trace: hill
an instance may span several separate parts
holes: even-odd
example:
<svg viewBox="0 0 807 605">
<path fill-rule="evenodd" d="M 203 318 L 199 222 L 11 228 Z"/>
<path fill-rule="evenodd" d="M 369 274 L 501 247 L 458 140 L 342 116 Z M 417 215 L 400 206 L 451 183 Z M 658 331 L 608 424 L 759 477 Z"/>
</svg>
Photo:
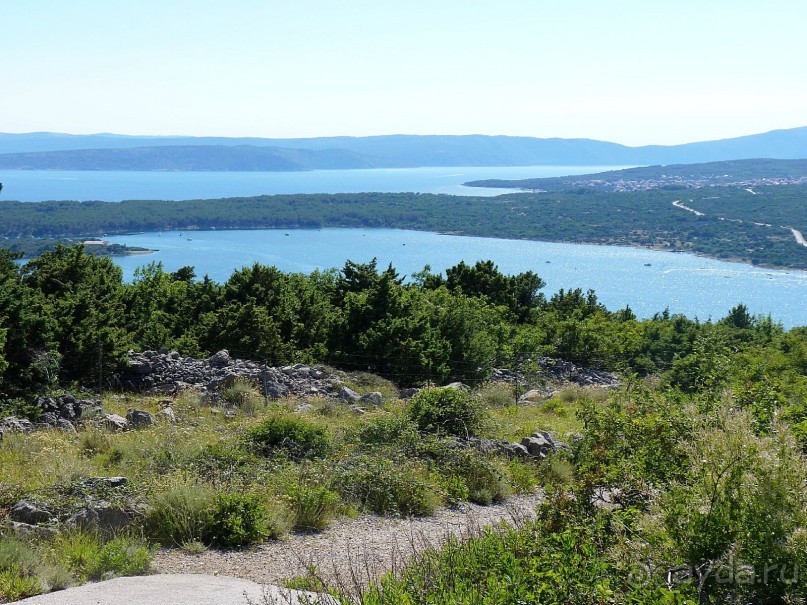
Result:
<svg viewBox="0 0 807 605">
<path fill-rule="evenodd" d="M 156 170 L 283 170 L 385 167 L 560 165 L 615 166 L 710 162 L 764 157 L 784 159 L 807 158 L 807 127 L 803 127 L 721 140 L 691 143 L 682 145 L 629 147 L 620 144 L 596 140 L 475 135 L 397 135 L 284 139 L 201 137 L 156 137 L 107 134 L 77 135 L 50 133 L 0 134 L 0 167 L 11 169 L 22 168 L 61 169 L 71 165 L 83 170 Z M 201 148 L 240 148 L 239 152 L 206 155 Z M 261 155 L 263 149 L 273 149 L 270 159 Z M 101 150 L 131 150 L 128 154 L 121 151 L 101 153 Z"/>
<path fill-rule="evenodd" d="M 111 149 L 88 149 L 0 154 L 0 169 L 96 170 L 189 171 L 298 171 L 318 168 L 323 169 L 366 168 L 377 167 L 377 162 L 372 158 L 344 150 L 313 150 L 243 145 L 230 146 L 222 145 L 189 145 L 185 146 L 160 146 Z"/>
<path fill-rule="evenodd" d="M 36 203 L 0 201 L 0 245 L 28 254 L 41 250 L 46 240 L 143 231 L 178 230 L 348 227 L 397 228 L 499 238 L 648 247 L 664 250 L 697 253 L 720 259 L 734 260 L 775 267 L 807 269 L 807 247 L 800 245 L 792 229 L 807 233 L 807 185 L 771 185 L 752 188 L 689 189 L 685 194 L 664 189 L 618 192 L 584 189 L 551 193 L 520 193 L 488 198 L 406 193 L 383 193 L 284 195 L 205 200 L 169 201 L 79 202 L 60 201 Z"/>
<path fill-rule="evenodd" d="M 521 189 L 540 191 L 563 191 L 581 187 L 609 191 L 622 191 L 656 189 L 676 189 L 718 185 L 753 186 L 807 183 L 807 160 L 748 159 L 694 164 L 656 165 L 572 176 L 511 180 L 491 179 L 467 182 L 463 185 L 474 187 Z"/>
</svg>

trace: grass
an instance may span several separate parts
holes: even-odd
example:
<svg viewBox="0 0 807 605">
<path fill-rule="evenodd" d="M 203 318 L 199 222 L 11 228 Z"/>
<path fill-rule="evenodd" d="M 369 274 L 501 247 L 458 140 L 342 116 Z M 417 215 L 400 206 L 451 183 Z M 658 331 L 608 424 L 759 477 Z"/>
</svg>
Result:
<svg viewBox="0 0 807 605">
<path fill-rule="evenodd" d="M 379 391 L 386 403 L 358 415 L 345 403 L 323 398 L 289 399 L 265 407 L 249 384 L 232 383 L 211 403 L 192 393 L 182 393 L 170 402 L 178 422 L 160 422 L 137 431 L 115 432 L 88 424 L 73 434 L 45 429 L 26 436 L 8 433 L 0 444 L 0 525 L 11 504 L 24 498 L 46 503 L 64 519 L 90 495 L 81 485 L 87 477 L 126 476 L 127 487 L 93 496 L 128 504 L 138 513 L 129 533 L 106 538 L 91 532 L 62 533 L 55 539 L 40 538 L 26 544 L 0 531 L 0 602 L 99 578 L 145 572 L 156 546 L 183 548 L 187 553 L 278 538 L 291 531 L 321 531 L 341 515 L 365 511 L 383 515 L 430 515 L 440 507 L 468 500 L 485 504 L 505 499 L 510 494 L 530 491 L 543 479 L 534 464 L 444 449 L 442 431 L 457 417 L 462 428 L 473 425 L 482 435 L 516 441 L 540 428 L 563 434 L 580 430 L 574 415 L 578 402 L 561 402 L 566 414 L 542 405 L 513 405 L 509 385 L 486 385 L 471 399 L 453 402 L 447 418 L 432 402 L 413 412 L 412 401 L 401 401 L 393 384 L 368 374 L 343 375 L 343 383 L 361 393 Z M 113 394 L 102 397 L 105 410 L 123 415 L 132 407 L 157 414 L 163 398 Z M 427 429 L 436 421 L 441 429 L 433 436 L 418 431 L 418 421 Z M 302 401 L 314 407 L 305 415 L 293 411 Z M 235 417 L 221 413 L 222 401 Z"/>
</svg>

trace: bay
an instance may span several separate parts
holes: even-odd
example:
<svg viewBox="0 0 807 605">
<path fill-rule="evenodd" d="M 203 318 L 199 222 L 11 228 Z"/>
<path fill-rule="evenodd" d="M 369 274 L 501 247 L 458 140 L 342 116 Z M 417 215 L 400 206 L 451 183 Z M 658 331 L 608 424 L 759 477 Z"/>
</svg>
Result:
<svg viewBox="0 0 807 605">
<path fill-rule="evenodd" d="M 392 263 L 401 274 L 410 275 L 430 263 L 432 271 L 441 271 L 462 261 L 493 260 L 506 274 L 532 270 L 547 282 L 546 294 L 570 288 L 594 289 L 601 302 L 613 311 L 629 305 L 641 319 L 666 309 L 703 320 L 723 318 L 733 306 L 744 302 L 752 313 L 770 314 L 787 327 L 807 325 L 807 272 L 764 269 L 743 264 L 723 262 L 691 255 L 622 247 L 584 245 L 443 235 L 435 233 L 388 229 L 351 229 L 329 228 L 306 230 L 202 231 L 149 233 L 107 237 L 111 242 L 159 249 L 153 254 L 114 258 L 130 281 L 136 268 L 154 261 L 161 262 L 166 270 L 174 271 L 183 266 L 194 266 L 198 276 L 208 275 L 217 282 L 225 281 L 235 269 L 256 262 L 276 266 L 284 271 L 309 272 L 318 269 L 341 268 L 346 260 L 365 263 L 376 257 L 381 269 Z"/>
<path fill-rule="evenodd" d="M 593 173 L 621 167 L 573 166 L 522 166 L 514 167 L 441 167 L 394 169 L 323 170 L 297 172 L 276 172 L 88 171 L 24 170 L 0 170 L 0 181 L 4 186 L 1 199 L 35 202 L 50 200 L 97 200 L 115 202 L 130 199 L 182 200 L 278 194 L 384 192 L 407 192 L 483 196 L 492 196 L 506 193 L 511 190 L 462 186 L 463 182 L 485 179 L 519 179 Z"/>
</svg>

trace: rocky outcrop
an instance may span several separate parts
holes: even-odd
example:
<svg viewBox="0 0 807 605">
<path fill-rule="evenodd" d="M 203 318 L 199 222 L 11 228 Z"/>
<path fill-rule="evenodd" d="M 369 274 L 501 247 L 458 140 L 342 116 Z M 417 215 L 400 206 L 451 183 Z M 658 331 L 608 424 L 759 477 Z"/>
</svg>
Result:
<svg viewBox="0 0 807 605">
<path fill-rule="evenodd" d="M 47 505 L 30 500 L 20 500 L 9 509 L 7 528 L 19 536 L 35 536 L 50 535 L 65 527 L 75 527 L 94 530 L 106 533 L 117 532 L 129 525 L 141 512 L 131 494 L 122 489 L 128 485 L 128 478 L 119 476 L 105 477 L 99 476 L 86 478 L 71 485 L 68 492 L 71 497 L 58 505 L 52 502 Z"/>
<path fill-rule="evenodd" d="M 127 424 L 133 428 L 142 428 L 154 425 L 155 421 L 154 416 L 148 412 L 134 409 L 127 410 L 126 418 Z"/>
<path fill-rule="evenodd" d="M 581 367 L 567 361 L 545 357 L 540 357 L 534 361 L 540 373 L 547 381 L 555 383 L 570 383 L 582 386 L 596 386 L 614 388 L 619 386 L 619 379 L 617 375 L 604 371 Z M 494 382 L 526 383 L 524 376 L 517 372 L 507 369 L 493 369 L 489 379 Z"/>
<path fill-rule="evenodd" d="M 217 390 L 231 383 L 237 378 L 249 379 L 270 398 L 279 398 L 291 395 L 304 396 L 338 396 L 342 385 L 338 379 L 322 368 L 300 364 L 282 367 L 268 367 L 257 363 L 232 358 L 225 349 L 206 359 L 202 360 L 181 356 L 178 352 L 161 351 L 129 352 L 129 368 L 118 377 L 123 388 L 152 393 L 175 394 L 183 390 L 192 389 L 213 396 Z"/>
<path fill-rule="evenodd" d="M 13 521 L 29 525 L 36 525 L 40 523 L 48 523 L 53 517 L 53 513 L 46 508 L 36 503 L 25 500 L 21 500 L 12 506 L 9 512 L 9 518 Z"/>
<path fill-rule="evenodd" d="M 453 438 L 450 444 L 454 447 L 474 448 L 485 453 L 500 454 L 510 458 L 533 459 L 539 460 L 545 458 L 552 452 L 569 447 L 562 442 L 554 440 L 550 433 L 537 431 L 529 437 L 525 437 L 520 443 L 509 442 L 505 440 L 490 439 L 475 437 L 465 438 Z"/>
<path fill-rule="evenodd" d="M 551 453 L 559 449 L 568 449 L 567 445 L 561 442 L 556 442 L 550 433 L 545 431 L 536 431 L 529 437 L 522 439 L 521 444 L 527 451 L 531 457 L 541 459 L 545 458 Z"/>
</svg>

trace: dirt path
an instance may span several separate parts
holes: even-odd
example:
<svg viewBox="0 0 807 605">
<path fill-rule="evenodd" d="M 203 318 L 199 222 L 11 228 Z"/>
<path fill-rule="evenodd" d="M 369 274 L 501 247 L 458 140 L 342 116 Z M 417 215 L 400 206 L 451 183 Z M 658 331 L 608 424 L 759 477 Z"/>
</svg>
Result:
<svg viewBox="0 0 807 605">
<path fill-rule="evenodd" d="M 790 229 L 796 240 L 797 244 L 807 247 L 807 242 L 800 231 L 795 229 L 796 228 L 790 228 Z"/>
<path fill-rule="evenodd" d="M 315 569 L 318 576 L 333 584 L 349 588 L 368 584 L 385 572 L 398 570 L 411 555 L 427 547 L 441 544 L 450 536 L 466 536 L 501 521 L 518 522 L 533 517 L 535 508 L 542 498 L 539 494 L 514 497 L 502 504 L 487 506 L 465 504 L 461 508 L 440 510 L 433 517 L 402 519 L 395 519 L 366 515 L 338 522 L 323 532 L 312 534 L 293 534 L 287 540 L 267 542 L 251 550 L 209 551 L 199 554 L 189 554 L 178 549 L 165 549 L 157 554 L 154 567 L 157 572 L 177 574 L 190 573 L 218 574 L 251 580 L 263 584 L 280 584 L 283 579 L 304 574 L 310 569 Z"/>
<path fill-rule="evenodd" d="M 693 213 L 697 216 L 706 216 L 703 212 L 698 211 L 683 204 L 680 200 L 672 201 L 672 205 L 677 208 L 685 210 Z"/>
</svg>

